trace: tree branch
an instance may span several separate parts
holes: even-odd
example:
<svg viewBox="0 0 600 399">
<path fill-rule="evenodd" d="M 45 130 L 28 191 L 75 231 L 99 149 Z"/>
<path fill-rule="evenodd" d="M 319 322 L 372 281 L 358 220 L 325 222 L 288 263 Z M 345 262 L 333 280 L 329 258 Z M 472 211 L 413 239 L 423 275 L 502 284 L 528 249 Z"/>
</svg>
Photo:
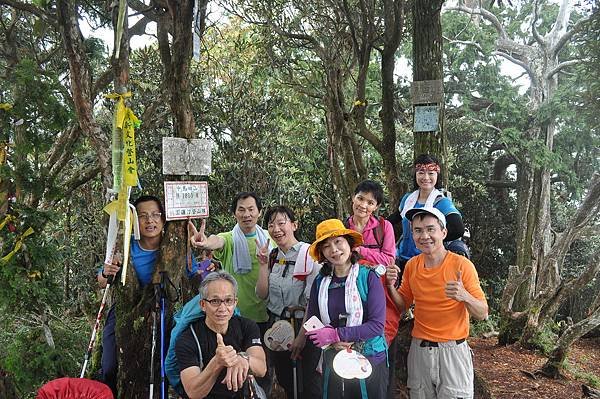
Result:
<svg viewBox="0 0 600 399">
<path fill-rule="evenodd" d="M 508 274 L 507 281 L 502 294 L 502 298 L 500 307 L 503 314 L 509 315 L 511 319 L 515 319 L 524 315 L 523 313 L 516 313 L 512 311 L 512 307 L 515 295 L 518 289 L 530 276 L 532 271 L 532 267 L 528 266 L 521 271 L 519 269 L 517 265 L 510 265 Z"/>
<path fill-rule="evenodd" d="M 575 60 L 570 60 L 562 62 L 546 74 L 546 79 L 549 79 L 563 69 L 570 66 L 575 65 L 576 65 L 582 62 L 582 60 L 578 59 L 573 59 Z"/>
<path fill-rule="evenodd" d="M 24 3 L 19 1 L 13 0 L 0 0 L 0 5 L 6 5 L 15 9 L 27 12 L 32 14 L 42 19 L 49 24 L 55 28 L 57 25 L 56 20 L 53 15 L 48 13 L 42 9 L 32 4 L 28 3 Z"/>
<path fill-rule="evenodd" d="M 533 71 L 525 59 L 521 60 L 520 57 L 514 55 L 501 50 L 496 50 L 492 54 L 501 56 L 511 62 L 523 68 L 531 79 L 537 83 L 537 80 Z"/>
<path fill-rule="evenodd" d="M 597 8 L 593 13 L 581 19 L 574 24 L 572 28 L 565 33 L 556 41 L 551 50 L 554 56 L 557 56 L 564 46 L 570 41 L 573 36 L 584 28 L 592 19 L 597 18 L 600 14 Z"/>
<path fill-rule="evenodd" d="M 546 43 L 539 33 L 539 32 L 536 25 L 539 18 L 539 0 L 535 0 L 534 5 L 534 11 L 531 25 L 532 31 L 532 35 L 536 42 L 542 47 L 546 47 Z"/>
<path fill-rule="evenodd" d="M 463 5 L 454 6 L 445 8 L 446 11 L 456 11 L 466 13 L 472 15 L 479 15 L 491 23 L 501 38 L 508 40 L 510 40 L 506 31 L 496 16 L 488 10 L 480 8 L 471 8 Z"/>
</svg>

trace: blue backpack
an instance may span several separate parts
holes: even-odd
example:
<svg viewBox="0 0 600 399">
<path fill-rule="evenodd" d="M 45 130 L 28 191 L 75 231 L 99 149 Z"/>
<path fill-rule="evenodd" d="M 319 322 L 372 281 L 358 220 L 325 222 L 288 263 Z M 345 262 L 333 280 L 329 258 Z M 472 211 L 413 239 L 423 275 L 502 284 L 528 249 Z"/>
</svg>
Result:
<svg viewBox="0 0 600 399">
<path fill-rule="evenodd" d="M 174 326 L 172 330 L 168 349 L 164 364 L 165 372 L 170 384 L 178 394 L 183 395 L 185 391 L 181 382 L 179 369 L 175 349 L 176 342 L 178 338 L 183 332 L 187 328 L 196 321 L 205 316 L 199 305 L 200 300 L 202 299 L 200 293 L 186 303 L 181 310 L 174 314 Z M 234 311 L 234 315 L 239 315 L 239 311 L 237 307 Z"/>
</svg>

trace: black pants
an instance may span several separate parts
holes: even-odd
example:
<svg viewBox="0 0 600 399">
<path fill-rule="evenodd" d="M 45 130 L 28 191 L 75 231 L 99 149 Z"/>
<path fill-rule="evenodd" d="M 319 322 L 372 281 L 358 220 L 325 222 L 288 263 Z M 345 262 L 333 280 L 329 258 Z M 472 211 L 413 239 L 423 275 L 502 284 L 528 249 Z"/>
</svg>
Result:
<svg viewBox="0 0 600 399">
<path fill-rule="evenodd" d="M 309 399 L 317 398 L 321 397 L 322 392 L 321 387 L 321 374 L 316 371 L 322 349 L 317 347 L 307 338 L 304 348 L 301 353 L 301 360 L 296 361 L 296 374 L 297 380 L 298 398 Z M 269 357 L 279 384 L 285 391 L 288 399 L 294 399 L 294 362 L 290 359 L 291 351 L 274 352 L 267 349 L 267 356 Z"/>
<path fill-rule="evenodd" d="M 324 378 L 323 382 L 324 386 L 324 396 L 328 399 L 357 399 L 362 398 L 360 383 L 358 379 L 345 380 L 338 376 L 332 368 L 333 359 L 338 352 L 332 349 L 325 351 L 323 364 Z M 370 376 L 363 381 L 365 381 L 368 398 L 385 398 L 388 390 L 388 382 L 389 374 L 387 362 L 384 360 L 376 365 L 372 365 L 372 372 Z M 325 381 L 325 375 L 329 374 L 328 381 Z M 325 385 L 327 385 L 327 392 L 325 392 Z"/>
<path fill-rule="evenodd" d="M 274 372 L 274 371 L 267 357 L 267 371 L 264 377 L 256 378 L 257 382 L 265 392 L 268 398 L 271 394 Z M 266 331 L 270 328 L 271 324 L 267 321 L 268 322 L 261 322 L 256 324 L 259 326 L 261 341 L 264 340 L 264 335 Z M 263 342 L 263 348 L 266 354 L 268 350 Z"/>
<path fill-rule="evenodd" d="M 100 376 L 101 381 L 108 385 L 116 399 L 117 395 L 116 384 L 117 386 L 117 355 L 115 331 L 116 321 L 116 317 L 115 304 L 108 311 L 106 322 L 102 332 L 102 352 Z"/>
<path fill-rule="evenodd" d="M 388 351 L 389 376 L 388 378 L 389 384 L 388 383 L 387 398 L 390 399 L 395 399 L 396 382 L 396 378 L 395 374 L 396 368 L 397 346 L 398 346 L 397 342 L 398 338 L 397 339 L 397 335 L 390 344 Z"/>
</svg>

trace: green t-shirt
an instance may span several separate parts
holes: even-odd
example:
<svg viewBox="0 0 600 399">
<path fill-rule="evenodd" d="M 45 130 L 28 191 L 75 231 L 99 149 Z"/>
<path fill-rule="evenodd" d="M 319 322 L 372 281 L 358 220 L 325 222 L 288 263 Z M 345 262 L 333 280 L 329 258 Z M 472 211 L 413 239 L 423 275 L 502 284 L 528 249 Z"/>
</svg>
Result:
<svg viewBox="0 0 600 399">
<path fill-rule="evenodd" d="M 238 307 L 242 316 L 250 319 L 258 323 L 268 321 L 268 316 L 266 306 L 266 301 L 258 298 L 255 291 L 259 273 L 259 264 L 256 255 L 256 234 L 246 237 L 249 251 L 252 261 L 252 269 L 249 273 L 243 274 L 238 274 L 233 271 L 233 233 L 230 231 L 217 234 L 219 237 L 223 238 L 225 242 L 223 248 L 214 252 L 214 256 L 222 263 L 223 269 L 232 275 L 238 283 Z"/>
</svg>

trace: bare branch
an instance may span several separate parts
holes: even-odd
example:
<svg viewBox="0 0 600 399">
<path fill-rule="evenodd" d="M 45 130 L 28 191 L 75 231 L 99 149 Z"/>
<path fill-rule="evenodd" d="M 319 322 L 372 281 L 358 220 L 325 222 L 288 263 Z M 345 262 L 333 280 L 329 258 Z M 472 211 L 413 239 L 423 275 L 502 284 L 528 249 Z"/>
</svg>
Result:
<svg viewBox="0 0 600 399">
<path fill-rule="evenodd" d="M 578 59 L 573 59 L 575 60 L 570 60 L 562 62 L 550 71 L 547 73 L 546 78 L 549 79 L 563 69 L 570 66 L 575 65 L 576 65 L 582 62 L 582 60 Z"/>
<path fill-rule="evenodd" d="M 483 50 L 480 44 L 473 41 L 460 40 L 456 39 L 452 39 L 445 36 L 442 36 L 444 40 L 448 41 L 449 44 L 461 44 L 474 47 L 483 54 Z"/>
<path fill-rule="evenodd" d="M 42 19 L 54 27 L 56 27 L 56 20 L 54 16 L 48 13 L 42 9 L 30 3 L 24 3 L 19 1 L 13 0 L 0 0 L 0 5 L 6 5 L 15 9 L 27 12 L 32 14 Z"/>
<path fill-rule="evenodd" d="M 535 79 L 535 75 L 533 71 L 530 66 L 525 59 L 521 59 L 513 54 L 509 54 L 506 52 L 499 50 L 493 52 L 494 55 L 498 55 L 519 66 L 523 68 L 530 78 L 537 83 L 537 80 Z"/>
<path fill-rule="evenodd" d="M 597 8 L 595 12 L 581 19 L 574 24 L 573 27 L 564 34 L 556 41 L 551 50 L 554 56 L 557 56 L 562 49 L 571 39 L 575 34 L 579 32 L 592 20 L 600 15 Z"/>
<path fill-rule="evenodd" d="M 539 0 L 535 0 L 534 5 L 534 10 L 533 17 L 531 25 L 532 33 L 533 37 L 538 44 L 542 47 L 546 47 L 546 43 L 539 33 L 539 32 L 536 25 L 539 18 Z"/>
<path fill-rule="evenodd" d="M 508 40 L 510 40 L 506 31 L 498 19 L 494 14 L 487 10 L 479 7 L 477 8 L 471 8 L 463 5 L 454 6 L 445 8 L 446 11 L 456 11 L 466 13 L 472 15 L 479 15 L 491 23 L 501 38 Z"/>
<path fill-rule="evenodd" d="M 547 262 L 553 262 L 561 263 L 575 238 L 579 233 L 598 213 L 598 208 L 600 208 L 600 173 L 595 173 L 588 188 L 588 192 L 582 203 L 577 210 L 567 227 L 562 233 L 559 240 L 554 244 L 547 258 Z"/>
<path fill-rule="evenodd" d="M 565 33 L 567 31 L 567 27 L 570 16 L 572 9 L 572 0 L 560 0 L 560 4 L 558 13 L 554 23 L 551 30 L 547 35 L 552 43 L 554 38 L 558 37 L 561 33 Z"/>
<path fill-rule="evenodd" d="M 497 188 L 505 188 L 503 189 L 509 188 L 514 189 L 518 186 L 516 181 L 504 180 L 489 180 L 484 182 L 484 183 L 486 187 Z"/>
<path fill-rule="evenodd" d="M 114 74 L 111 63 L 108 68 L 102 72 L 98 78 L 93 84 L 91 95 L 91 98 L 94 99 L 97 97 L 100 92 L 107 88 L 112 81 Z"/>
</svg>

